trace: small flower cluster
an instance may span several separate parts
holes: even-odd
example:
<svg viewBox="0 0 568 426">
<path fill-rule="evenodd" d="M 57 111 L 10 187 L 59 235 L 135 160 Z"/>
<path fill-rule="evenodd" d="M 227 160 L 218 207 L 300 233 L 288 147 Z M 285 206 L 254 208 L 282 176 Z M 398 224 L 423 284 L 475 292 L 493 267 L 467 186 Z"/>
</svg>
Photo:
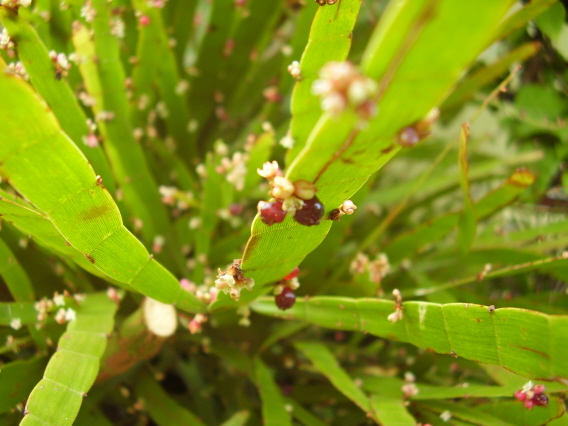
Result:
<svg viewBox="0 0 568 426">
<path fill-rule="evenodd" d="M 25 69 L 25 68 L 22 63 L 18 61 L 19 62 L 15 62 L 9 63 L 5 71 L 7 74 L 11 74 L 21 78 L 25 80 L 29 80 L 29 75 Z"/>
<path fill-rule="evenodd" d="M 312 93 L 321 98 L 321 106 L 323 110 L 328 112 L 333 115 L 338 115 L 349 107 L 353 107 L 363 118 L 367 119 L 373 116 L 376 112 L 376 104 L 373 99 L 377 92 L 378 87 L 375 81 L 360 74 L 356 67 L 349 62 L 337 62 L 333 61 L 328 63 L 320 70 L 319 79 L 315 81 L 312 87 Z"/>
<path fill-rule="evenodd" d="M 68 76 L 68 71 L 71 67 L 71 66 L 65 53 L 58 53 L 52 50 L 48 53 L 50 58 L 54 64 L 55 69 L 56 79 L 60 80 L 62 76 Z"/>
<path fill-rule="evenodd" d="M 191 293 L 196 295 L 196 297 L 205 303 L 209 304 L 214 302 L 217 298 L 218 290 L 216 287 L 212 287 L 206 284 L 204 284 L 197 286 L 196 284 L 185 278 L 180 280 L 180 286 L 185 290 Z"/>
<path fill-rule="evenodd" d="M 14 50 L 15 46 L 14 42 L 10 37 L 8 33 L 6 28 L 4 28 L 0 34 L 0 50 L 5 50 L 7 53 L 8 57 L 12 58 L 16 55 Z"/>
<path fill-rule="evenodd" d="M 250 278 L 245 277 L 241 269 L 241 259 L 235 259 L 226 272 L 218 270 L 218 275 L 215 281 L 215 287 L 219 290 L 230 296 L 233 300 L 238 301 L 240 297 L 240 292 L 244 289 L 251 291 L 254 285 L 254 280 Z"/>
<path fill-rule="evenodd" d="M 524 403 L 524 407 L 528 410 L 531 410 L 535 405 L 538 406 L 544 407 L 548 406 L 549 398 L 544 394 L 545 386 L 540 384 L 535 386 L 531 380 L 524 385 L 522 389 L 517 391 L 514 395 L 516 399 Z"/>
<path fill-rule="evenodd" d="M 431 134 L 431 127 L 438 119 L 440 112 L 438 108 L 434 108 L 422 119 L 410 126 L 406 127 L 399 131 L 396 137 L 397 143 L 404 147 L 411 147 L 417 144 L 417 143 Z"/>
<path fill-rule="evenodd" d="M 123 39 L 125 35 L 125 24 L 123 20 L 119 17 L 117 16 L 113 16 L 115 17 L 112 17 L 109 23 L 110 29 L 110 33 L 119 39 Z"/>
<path fill-rule="evenodd" d="M 310 226 L 319 224 L 323 216 L 324 210 L 324 206 L 315 195 L 317 190 L 313 183 L 303 180 L 298 180 L 293 183 L 283 176 L 277 162 L 265 162 L 262 169 L 257 170 L 258 174 L 268 180 L 271 187 L 269 194 L 276 200 L 269 202 L 259 201 L 257 208 L 263 222 L 268 225 L 282 222 L 288 213 L 293 216 L 296 222 L 306 226 Z"/>
<path fill-rule="evenodd" d="M 277 306 L 281 310 L 285 310 L 290 309 L 294 305 L 296 298 L 294 291 L 299 288 L 300 284 L 297 277 L 299 273 L 299 269 L 297 266 L 296 268 L 275 285 L 273 293 L 275 296 L 275 302 Z"/>
<path fill-rule="evenodd" d="M 182 191 L 176 187 L 170 186 L 161 185 L 158 189 L 161 196 L 161 200 L 164 204 L 176 207 L 179 211 L 184 211 L 189 210 L 190 206 L 195 205 L 195 199 L 193 193 L 189 191 Z"/>
<path fill-rule="evenodd" d="M 91 4 L 91 0 L 87 0 L 84 5 L 81 9 L 80 14 L 80 16 L 84 18 L 87 23 L 92 23 L 94 20 L 96 16 L 96 11 Z"/>
<path fill-rule="evenodd" d="M 387 255 L 383 253 L 379 253 L 373 261 L 370 261 L 369 257 L 363 253 L 358 253 L 356 257 L 350 265 L 350 270 L 352 274 L 361 274 L 365 272 L 369 272 L 369 279 L 376 284 L 380 284 L 382 280 L 390 271 L 390 264 Z"/>
<path fill-rule="evenodd" d="M 403 398 L 408 398 L 415 395 L 419 393 L 419 390 L 415 383 L 416 378 L 415 378 L 414 374 L 410 372 L 406 372 L 404 376 L 404 380 L 405 384 L 401 388 L 404 395 Z"/>
<path fill-rule="evenodd" d="M 293 78 L 297 80 L 301 80 L 302 78 L 301 72 L 300 65 L 298 61 L 293 61 L 288 67 L 287 69 Z"/>
<path fill-rule="evenodd" d="M 387 317 L 387 320 L 393 323 L 395 323 L 398 321 L 403 319 L 403 312 L 402 299 L 400 291 L 398 289 L 394 289 L 393 292 L 393 296 L 395 297 L 395 301 L 394 312 Z"/>
<path fill-rule="evenodd" d="M 232 158 L 226 157 L 221 158 L 221 164 L 216 167 L 216 172 L 220 174 L 226 174 L 226 178 L 229 183 L 233 184 L 237 191 L 242 191 L 244 187 L 247 170 L 246 164 L 248 160 L 248 154 L 236 151 L 233 155 Z"/>
<path fill-rule="evenodd" d="M 0 6 L 2 6 L 13 9 L 16 9 L 20 7 L 29 7 L 31 4 L 31 0 L 0 0 Z"/>
<path fill-rule="evenodd" d="M 83 143 L 91 148 L 95 148 L 99 146 L 99 142 L 98 138 L 95 133 L 97 128 L 97 125 L 91 119 L 87 119 L 86 122 L 89 133 L 85 136 L 83 136 L 82 141 L 83 139 Z"/>
<path fill-rule="evenodd" d="M 330 213 L 328 217 L 329 219 L 335 221 L 339 221 L 342 215 L 352 215 L 358 207 L 350 200 L 346 200 L 339 208 L 335 209 L 331 212 Z"/>
<path fill-rule="evenodd" d="M 202 314 L 196 314 L 193 319 L 189 322 L 188 327 L 189 330 L 191 334 L 197 334 L 202 332 L 202 325 L 208 320 L 207 316 L 206 316 Z"/>
</svg>

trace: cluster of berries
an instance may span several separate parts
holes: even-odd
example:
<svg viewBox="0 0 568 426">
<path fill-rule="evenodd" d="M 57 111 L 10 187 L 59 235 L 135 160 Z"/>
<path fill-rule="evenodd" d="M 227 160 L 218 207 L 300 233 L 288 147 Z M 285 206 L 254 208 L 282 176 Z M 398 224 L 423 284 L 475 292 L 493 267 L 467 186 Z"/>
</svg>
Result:
<svg viewBox="0 0 568 426">
<path fill-rule="evenodd" d="M 269 181 L 271 187 L 270 194 L 275 200 L 268 202 L 260 201 L 257 208 L 263 223 L 270 225 L 277 223 L 281 223 L 285 218 L 287 214 L 293 216 L 295 221 L 306 226 L 318 225 L 323 217 L 325 209 L 323 205 L 315 195 L 316 189 L 313 183 L 303 180 L 298 180 L 293 183 L 284 177 L 276 161 L 265 163 L 262 169 L 258 169 L 258 173 Z"/>
<path fill-rule="evenodd" d="M 524 407 L 530 411 L 535 405 L 538 406 L 544 407 L 548 406 L 549 398 L 544 394 L 545 386 L 541 384 L 537 385 L 533 385 L 532 381 L 529 381 L 522 389 L 517 391 L 514 395 L 516 399 L 524 403 Z"/>
<path fill-rule="evenodd" d="M 294 305 L 296 298 L 294 291 L 299 287 L 299 283 L 297 277 L 299 273 L 299 269 L 297 266 L 293 271 L 284 277 L 274 288 L 275 302 L 277 306 L 280 310 L 285 310 L 290 309 Z"/>
</svg>

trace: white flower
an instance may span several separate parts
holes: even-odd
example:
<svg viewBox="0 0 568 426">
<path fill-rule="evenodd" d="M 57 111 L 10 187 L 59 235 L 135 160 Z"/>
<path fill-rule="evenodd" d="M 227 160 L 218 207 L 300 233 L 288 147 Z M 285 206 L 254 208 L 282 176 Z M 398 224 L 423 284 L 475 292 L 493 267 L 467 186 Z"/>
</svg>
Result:
<svg viewBox="0 0 568 426">
<path fill-rule="evenodd" d="M 235 280 L 233 276 L 228 274 L 221 274 L 215 281 L 215 285 L 217 289 L 224 291 L 228 288 L 231 288 L 235 286 Z"/>
<path fill-rule="evenodd" d="M 22 326 L 21 319 L 19 318 L 13 318 L 10 323 L 10 327 L 14 329 L 15 330 L 19 330 Z"/>
<path fill-rule="evenodd" d="M 350 200 L 346 200 L 339 208 L 340 212 L 344 214 L 349 215 L 353 214 L 357 208 L 357 206 Z"/>
<path fill-rule="evenodd" d="M 65 304 L 64 296 L 59 294 L 57 294 L 53 297 L 53 301 L 56 306 L 64 306 Z"/>
<path fill-rule="evenodd" d="M 71 308 L 68 308 L 65 312 L 65 320 L 68 321 L 74 321 L 76 318 L 76 311 Z"/>
<path fill-rule="evenodd" d="M 271 162 L 265 162 L 262 169 L 257 169 L 257 173 L 261 176 L 269 180 L 273 179 L 280 174 L 280 172 L 278 164 L 275 160 Z"/>
<path fill-rule="evenodd" d="M 294 61 L 289 65 L 287 69 L 288 71 L 294 79 L 299 80 L 301 79 L 301 72 L 300 65 L 298 61 Z"/>
<path fill-rule="evenodd" d="M 287 132 L 286 136 L 285 136 L 279 141 L 280 145 L 287 149 L 292 149 L 295 143 L 295 141 L 292 137 L 290 133 L 291 132 Z"/>
</svg>

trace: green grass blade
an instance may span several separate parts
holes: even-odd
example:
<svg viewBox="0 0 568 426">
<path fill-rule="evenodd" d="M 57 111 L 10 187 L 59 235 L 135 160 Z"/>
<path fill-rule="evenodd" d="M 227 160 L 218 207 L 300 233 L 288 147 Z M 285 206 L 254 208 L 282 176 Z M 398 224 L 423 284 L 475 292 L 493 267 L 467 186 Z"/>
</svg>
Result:
<svg viewBox="0 0 568 426">
<path fill-rule="evenodd" d="M 294 400 L 290 398 L 286 398 L 285 402 L 293 408 L 292 413 L 293 417 L 305 426 L 326 426 L 326 424 L 309 411 L 302 407 L 299 403 Z"/>
<path fill-rule="evenodd" d="M 220 425 L 223 426 L 244 426 L 247 422 L 250 416 L 250 412 L 245 410 L 236 413 L 227 420 Z"/>
<path fill-rule="evenodd" d="M 31 393 L 26 405 L 26 415 L 21 424 L 25 426 L 29 425 L 44 424 L 61 426 L 72 425 L 81 405 L 83 398 L 92 385 L 98 373 L 100 358 L 105 351 L 107 335 L 112 331 L 114 323 L 114 315 L 117 308 L 116 304 L 105 293 L 88 295 L 76 311 L 76 319 L 70 322 L 65 333 L 60 338 L 57 351 L 51 358 L 45 371 L 43 379 L 37 384 Z"/>
<path fill-rule="evenodd" d="M 269 369 L 264 364 L 260 358 L 255 358 L 254 362 L 255 380 L 262 402 L 262 408 L 263 424 L 267 426 L 291 426 L 290 414 L 286 411 L 284 400 L 278 387 L 274 382 Z"/>
<path fill-rule="evenodd" d="M 390 397 L 383 395 L 372 395 L 370 399 L 372 410 L 375 418 L 379 419 L 380 424 L 403 426 L 412 426 L 416 425 L 416 421 L 408 412 L 401 397 L 397 398 Z"/>
<path fill-rule="evenodd" d="M 483 404 L 476 407 L 475 411 L 485 413 L 508 422 L 515 425 L 533 426 L 548 425 L 551 420 L 565 416 L 566 409 L 563 399 L 558 397 L 551 397 L 547 407 L 537 407 L 540 409 L 527 410 L 517 401 L 503 401 L 493 404 Z"/>
<path fill-rule="evenodd" d="M 4 7 L 0 9 L 0 20 L 16 43 L 19 59 L 24 65 L 34 87 L 50 107 L 57 118 L 62 128 L 88 159 L 98 175 L 102 176 L 109 190 L 114 192 L 114 179 L 109 165 L 100 146 L 95 148 L 88 147 L 82 140 L 89 132 L 86 120 L 87 118 L 80 106 L 65 77 L 58 80 L 55 76 L 55 68 L 46 48 L 31 25 L 10 8 Z"/>
<path fill-rule="evenodd" d="M 459 85 L 444 102 L 440 109 L 444 111 L 456 108 L 472 98 L 478 90 L 484 87 L 509 71 L 512 65 L 516 63 L 522 62 L 535 55 L 539 50 L 541 45 L 537 42 L 533 42 L 524 44 L 513 50 L 494 63 L 486 67 L 480 69 L 462 81 Z"/>
<path fill-rule="evenodd" d="M 294 344 L 311 362 L 318 371 L 330 380 L 333 386 L 365 412 L 368 415 L 378 421 L 378 420 L 372 412 L 370 402 L 368 396 L 357 386 L 353 380 L 341 367 L 336 359 L 326 346 L 318 343 L 304 342 L 298 342 Z"/>
<path fill-rule="evenodd" d="M 91 3 L 96 12 L 96 16 L 93 22 L 94 36 L 94 46 L 90 44 L 88 37 L 83 36 L 82 40 L 76 42 L 77 50 L 85 61 L 80 68 L 89 93 L 97 100 L 94 110 L 99 114 L 104 111 L 113 113 L 114 119 L 97 121 L 105 140 L 104 147 L 113 167 L 119 185 L 123 192 L 126 203 L 134 217 L 142 221 L 142 232 L 146 246 L 151 246 L 155 235 L 162 235 L 166 240 L 163 253 L 157 256 L 171 269 L 177 265 L 181 270 L 183 263 L 181 253 L 176 249 L 175 237 L 164 206 L 161 201 L 157 186 L 147 166 L 145 157 L 140 145 L 135 140 L 130 122 L 130 111 L 124 87 L 125 73 L 121 63 L 118 40 L 111 32 L 109 25 L 111 18 L 111 7 L 103 0 L 96 0 Z M 88 75 L 96 68 L 97 75 Z M 88 84 L 99 79 L 100 87 L 95 83 Z M 91 65 L 96 56 L 96 67 Z"/>
<path fill-rule="evenodd" d="M 37 323 L 38 312 L 34 307 L 34 303 L 30 302 L 0 302 L 0 325 L 5 326 L 28 325 L 32 325 Z M 5 281 L 7 278 L 5 272 L 0 268 L 0 275 Z M 4 254 L 0 248 L 0 254 Z M 4 243 L 0 243 L 0 245 Z"/>
<path fill-rule="evenodd" d="M 433 219 L 429 222 L 401 235 L 385 248 L 391 262 L 397 262 L 405 257 L 409 257 L 420 248 L 429 243 L 439 240 L 459 224 L 462 211 L 441 216 Z M 497 211 L 504 206 L 512 202 L 529 186 L 534 182 L 535 176 L 526 170 L 519 169 L 506 181 L 498 188 L 491 192 L 474 204 L 475 213 L 478 221 Z"/>
<path fill-rule="evenodd" d="M 306 145 L 291 164 L 285 176 L 292 181 L 301 179 L 316 183 L 318 194 L 328 213 L 350 198 L 369 178 L 398 152 L 394 137 L 400 129 L 424 117 L 429 110 L 441 102 L 465 68 L 494 37 L 496 26 L 511 5 L 511 0 L 484 0 L 468 6 L 451 0 L 392 3 L 377 27 L 364 56 L 362 67 L 367 75 L 380 81 L 380 111 L 363 130 L 358 127 L 360 119 L 355 113 L 345 112 L 335 119 L 325 113 L 312 131 Z M 243 256 L 243 271 L 260 284 L 280 279 L 301 262 L 325 237 L 331 225 L 330 220 L 313 227 L 305 227 L 295 223 L 291 217 L 269 228 L 257 217 L 253 223 L 251 235 Z M 451 31 L 452 39 L 441 38 L 439 33 Z"/>
<path fill-rule="evenodd" d="M 492 311 L 486 306 L 460 303 L 443 305 L 423 302 L 404 302 L 404 318 L 394 324 L 386 319 L 393 312 L 394 302 L 380 299 L 353 299 L 337 297 L 314 297 L 307 301 L 297 300 L 295 306 L 283 316 L 272 300 L 263 300 L 250 305 L 255 311 L 264 314 L 306 321 L 317 325 L 345 330 L 367 332 L 376 336 L 410 343 L 421 348 L 427 348 L 440 353 L 452 354 L 478 362 L 499 365 L 528 378 L 548 380 L 568 379 L 568 360 L 564 355 L 568 350 L 568 315 L 547 315 L 537 312 L 514 308 L 503 308 Z"/>
<path fill-rule="evenodd" d="M 500 39 L 504 38 L 515 30 L 522 27 L 556 3 L 559 0 L 533 0 L 515 13 L 508 17 L 505 21 L 500 24 L 498 38 Z"/>
<path fill-rule="evenodd" d="M 19 360 L 8 363 L 2 366 L 2 386 L 0 386 L 0 413 L 6 412 L 25 400 L 36 384 L 41 378 L 47 362 L 47 357 L 36 357 L 26 360 Z"/>
<path fill-rule="evenodd" d="M 463 123 L 460 134 L 460 141 L 458 158 L 458 162 L 460 173 L 460 177 L 459 181 L 461 186 L 464 199 L 464 208 L 459 218 L 458 235 L 458 245 L 462 253 L 467 253 L 475 237 L 477 230 L 477 223 L 475 209 L 473 201 L 471 197 L 469 177 L 468 144 L 470 132 L 468 123 Z"/>
<path fill-rule="evenodd" d="M 142 370 L 138 375 L 138 379 L 135 386 L 135 391 L 138 397 L 143 400 L 145 409 L 156 423 L 160 426 L 185 426 L 189 425 L 196 426 L 204 425 L 195 415 L 180 405 L 169 396 L 146 370 Z"/>
<path fill-rule="evenodd" d="M 6 94 L 0 106 L 0 112 L 6 117 L 0 129 L 3 138 L 8 142 L 0 145 L 0 174 L 8 179 L 16 189 L 48 216 L 67 241 L 84 255 L 97 268 L 118 281 L 129 284 L 140 292 L 165 303 L 178 303 L 179 308 L 199 311 L 204 309 L 204 304 L 193 295 L 181 289 L 176 278 L 149 255 L 145 248 L 122 224 L 121 216 L 108 191 L 96 178 L 92 169 L 78 149 L 60 129 L 54 117 L 47 112 L 29 86 L 18 78 L 1 73 L 0 78 L 0 92 Z"/>
</svg>

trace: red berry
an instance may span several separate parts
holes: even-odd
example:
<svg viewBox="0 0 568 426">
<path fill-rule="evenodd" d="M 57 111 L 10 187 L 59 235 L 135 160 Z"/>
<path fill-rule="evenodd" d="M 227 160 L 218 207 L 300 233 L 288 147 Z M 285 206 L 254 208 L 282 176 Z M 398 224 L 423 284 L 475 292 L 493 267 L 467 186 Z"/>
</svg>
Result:
<svg viewBox="0 0 568 426">
<path fill-rule="evenodd" d="M 310 226 L 319 224 L 324 214 L 325 209 L 323 205 L 315 195 L 312 199 L 304 201 L 304 205 L 301 210 L 297 210 L 294 219 L 299 223 L 306 226 Z"/>
<path fill-rule="evenodd" d="M 275 302 L 277 306 L 280 310 L 285 310 L 289 309 L 295 304 L 296 296 L 292 289 L 288 287 L 284 287 L 284 288 L 280 294 L 275 296 Z"/>
<path fill-rule="evenodd" d="M 525 401 L 527 397 L 526 393 L 524 391 L 520 390 L 517 390 L 514 395 L 517 400 L 521 401 Z"/>
<path fill-rule="evenodd" d="M 294 278 L 298 276 L 299 272 L 299 267 L 295 267 L 294 270 L 284 277 L 283 280 L 291 280 Z"/>
<path fill-rule="evenodd" d="M 537 395 L 536 393 L 532 399 L 535 405 L 539 406 L 544 407 L 548 406 L 549 399 L 548 398 L 545 394 L 541 393 L 538 393 Z"/>
<path fill-rule="evenodd" d="M 539 394 L 545 391 L 545 385 L 539 384 L 534 386 L 533 391 L 535 394 Z"/>
<path fill-rule="evenodd" d="M 524 401 L 524 407 L 529 410 L 531 410 L 534 406 L 534 401 L 532 399 L 528 399 Z"/>
<path fill-rule="evenodd" d="M 287 213 L 286 211 L 282 210 L 282 203 L 283 202 L 279 201 L 264 203 L 260 209 L 260 214 L 262 222 L 268 225 L 272 225 L 276 223 L 281 223 L 284 219 Z"/>
</svg>

